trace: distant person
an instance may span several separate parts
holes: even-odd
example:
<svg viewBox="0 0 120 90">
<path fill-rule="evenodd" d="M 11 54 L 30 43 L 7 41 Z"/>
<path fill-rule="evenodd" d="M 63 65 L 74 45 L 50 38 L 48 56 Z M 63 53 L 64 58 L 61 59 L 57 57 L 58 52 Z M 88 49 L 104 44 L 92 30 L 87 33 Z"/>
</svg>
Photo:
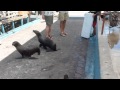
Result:
<svg viewBox="0 0 120 90">
<path fill-rule="evenodd" d="M 64 37 L 65 36 L 68 34 L 65 32 L 66 21 L 68 20 L 69 16 L 68 11 L 56 11 L 59 12 L 58 18 L 60 21 L 60 35 Z"/>
</svg>

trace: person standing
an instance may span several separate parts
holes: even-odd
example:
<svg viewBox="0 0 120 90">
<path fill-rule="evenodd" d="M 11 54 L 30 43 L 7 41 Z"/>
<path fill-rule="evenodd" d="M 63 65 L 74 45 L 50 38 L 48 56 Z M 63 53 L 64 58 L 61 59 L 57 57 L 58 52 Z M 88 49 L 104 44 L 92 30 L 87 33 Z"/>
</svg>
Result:
<svg viewBox="0 0 120 90">
<path fill-rule="evenodd" d="M 89 12 L 93 13 L 93 33 L 91 37 L 96 35 L 96 30 L 97 18 L 98 14 L 100 16 L 101 15 L 101 11 L 91 11 Z"/>
<path fill-rule="evenodd" d="M 66 22 L 69 17 L 68 11 L 58 11 L 59 13 L 58 18 L 60 21 L 60 35 L 64 37 L 65 35 L 66 37 L 67 33 L 65 31 Z"/>
<path fill-rule="evenodd" d="M 51 29 L 53 22 L 53 13 L 54 15 L 53 11 L 42 11 L 42 19 L 45 19 L 46 25 L 46 37 L 50 38 L 51 40 L 52 38 L 51 33 Z"/>
</svg>

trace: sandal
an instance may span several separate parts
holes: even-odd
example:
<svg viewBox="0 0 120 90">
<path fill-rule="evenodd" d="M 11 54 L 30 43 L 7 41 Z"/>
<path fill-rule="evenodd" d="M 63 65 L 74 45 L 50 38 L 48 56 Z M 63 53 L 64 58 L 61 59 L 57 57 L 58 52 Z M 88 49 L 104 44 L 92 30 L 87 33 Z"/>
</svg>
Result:
<svg viewBox="0 0 120 90">
<path fill-rule="evenodd" d="M 48 36 L 45 37 L 48 38 L 52 40 L 52 37 Z"/>
<path fill-rule="evenodd" d="M 67 36 L 63 33 L 59 34 L 64 37 Z"/>
<path fill-rule="evenodd" d="M 50 35 L 49 36 L 50 38 L 54 38 Z"/>
<path fill-rule="evenodd" d="M 67 33 L 65 32 L 62 34 L 67 35 Z"/>
</svg>

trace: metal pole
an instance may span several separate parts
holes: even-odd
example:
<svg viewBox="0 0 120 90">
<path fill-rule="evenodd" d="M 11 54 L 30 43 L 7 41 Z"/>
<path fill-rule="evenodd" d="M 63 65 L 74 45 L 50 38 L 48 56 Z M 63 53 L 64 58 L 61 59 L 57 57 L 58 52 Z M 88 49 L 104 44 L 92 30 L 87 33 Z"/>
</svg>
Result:
<svg viewBox="0 0 120 90">
<path fill-rule="evenodd" d="M 38 11 L 36 11 L 36 19 L 38 19 Z"/>
<path fill-rule="evenodd" d="M 27 23 L 29 23 L 29 17 L 27 17 Z"/>
<path fill-rule="evenodd" d="M 15 28 L 14 21 L 12 21 L 12 25 L 13 29 Z"/>
<path fill-rule="evenodd" d="M 21 20 L 21 27 L 23 24 L 23 17 Z"/>
<path fill-rule="evenodd" d="M 5 33 L 4 25 L 2 23 L 2 32 Z"/>
</svg>

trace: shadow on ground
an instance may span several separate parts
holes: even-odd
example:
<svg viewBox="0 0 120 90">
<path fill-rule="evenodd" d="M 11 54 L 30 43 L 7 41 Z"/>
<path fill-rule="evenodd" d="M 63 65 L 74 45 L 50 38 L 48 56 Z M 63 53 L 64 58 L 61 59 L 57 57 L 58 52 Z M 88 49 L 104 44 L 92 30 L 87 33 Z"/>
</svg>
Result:
<svg viewBox="0 0 120 90">
<path fill-rule="evenodd" d="M 88 43 L 88 40 L 80 37 L 81 29 L 82 29 L 83 19 L 80 18 L 76 19 L 70 18 L 67 23 L 66 28 L 66 32 L 69 34 L 65 37 L 61 37 L 60 34 L 59 25 L 59 21 L 57 21 L 54 23 L 52 29 L 53 27 L 52 33 L 54 42 L 56 42 L 58 48 L 62 49 L 61 50 L 54 52 L 47 52 L 43 49 L 41 47 L 41 55 L 34 54 L 33 57 L 37 58 L 35 59 L 23 59 L 19 58 L 22 56 L 16 51 L 14 52 L 6 58 L 0 62 L 0 78 L 3 79 L 63 79 L 64 74 L 68 74 L 69 78 L 72 79 L 83 79 L 85 75 L 85 66 Z M 25 46 L 38 44 L 39 45 L 37 38 L 38 37 L 34 37 L 26 43 L 24 44 Z M 42 33 L 43 36 L 45 32 L 45 29 Z M 22 39 L 21 36 L 20 38 Z M 18 58 L 20 59 L 17 59 Z"/>
</svg>

